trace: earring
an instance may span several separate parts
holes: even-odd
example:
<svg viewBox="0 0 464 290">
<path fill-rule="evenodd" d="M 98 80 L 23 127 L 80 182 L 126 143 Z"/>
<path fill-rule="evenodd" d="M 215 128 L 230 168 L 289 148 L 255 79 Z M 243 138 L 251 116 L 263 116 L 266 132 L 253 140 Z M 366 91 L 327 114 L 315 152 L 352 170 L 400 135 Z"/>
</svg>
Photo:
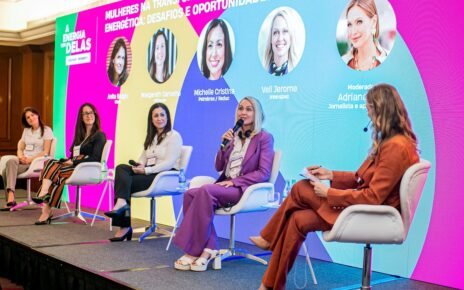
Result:
<svg viewBox="0 0 464 290">
<path fill-rule="evenodd" d="M 373 27 L 371 30 L 372 35 L 375 40 L 376 36 L 375 38 L 376 31 L 376 28 Z"/>
</svg>

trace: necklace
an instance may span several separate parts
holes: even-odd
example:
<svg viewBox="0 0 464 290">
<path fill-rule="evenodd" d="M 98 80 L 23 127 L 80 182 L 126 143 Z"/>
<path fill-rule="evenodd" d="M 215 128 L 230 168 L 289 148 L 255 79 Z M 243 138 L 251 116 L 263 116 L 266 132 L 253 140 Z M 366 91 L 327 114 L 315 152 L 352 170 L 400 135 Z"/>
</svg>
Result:
<svg viewBox="0 0 464 290">
<path fill-rule="evenodd" d="M 371 57 L 371 61 L 366 62 L 360 65 L 358 61 L 358 59 L 357 55 L 355 55 L 354 60 L 354 65 L 356 70 L 370 70 L 376 67 L 376 57 L 374 56 Z"/>
</svg>

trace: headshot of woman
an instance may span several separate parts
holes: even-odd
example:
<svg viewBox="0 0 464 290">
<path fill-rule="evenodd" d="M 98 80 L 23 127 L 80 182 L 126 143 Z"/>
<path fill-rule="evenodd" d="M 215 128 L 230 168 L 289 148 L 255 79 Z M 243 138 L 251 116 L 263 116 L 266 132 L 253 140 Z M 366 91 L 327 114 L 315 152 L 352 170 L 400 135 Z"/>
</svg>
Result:
<svg viewBox="0 0 464 290">
<path fill-rule="evenodd" d="M 106 135 L 101 131 L 100 118 L 94 105 L 85 102 L 79 109 L 75 128 L 74 137 L 70 150 L 70 158 L 47 160 L 40 175 L 41 184 L 37 196 L 32 198 L 35 203 L 42 204 L 42 212 L 39 218 L 34 224 L 41 225 L 49 224 L 53 215 L 52 208 L 59 208 L 61 202 L 61 198 L 66 181 L 72 174 L 76 166 L 81 163 L 88 162 L 100 162 L 104 146 L 106 142 Z"/>
<path fill-rule="evenodd" d="M 163 29 L 159 29 L 153 37 L 154 41 L 149 69 L 150 77 L 157 83 L 163 83 L 169 79 L 170 75 L 168 70 L 169 62 L 169 50 L 168 41 Z"/>
<path fill-rule="evenodd" d="M 342 21 L 346 21 L 345 33 L 348 44 L 346 52 L 340 51 L 344 62 L 352 69 L 363 71 L 367 71 L 377 67 L 384 62 L 389 52 L 380 45 L 379 39 L 380 35 L 380 23 L 378 9 L 374 0 L 351 0 L 348 5 L 344 13 Z M 390 26 L 394 21 L 394 13 L 392 17 L 391 14 L 384 22 Z M 386 2 L 385 14 L 392 11 L 391 6 Z M 386 42 L 389 42 L 388 46 L 392 46 L 393 39 L 388 39 L 384 38 Z M 396 31 L 394 27 L 387 30 Z M 338 29 L 343 29 L 340 24 Z M 395 35 L 390 33 L 387 35 Z"/>
<path fill-rule="evenodd" d="M 218 80 L 226 74 L 232 62 L 233 54 L 233 42 L 232 44 L 233 37 L 232 32 L 225 21 L 221 19 L 213 19 L 202 33 L 200 37 L 200 42 L 203 37 L 201 52 L 201 59 L 199 59 L 200 69 L 205 77 L 210 80 Z"/>
<path fill-rule="evenodd" d="M 252 97 L 245 97 L 238 104 L 235 115 L 236 120 L 243 119 L 243 125 L 235 134 L 231 128 L 223 134 L 221 140 L 225 139 L 231 141 L 216 153 L 215 168 L 221 174 L 214 184 L 207 184 L 200 187 L 187 190 L 184 195 L 183 206 L 184 217 L 173 241 L 185 254 L 174 263 L 174 267 L 179 270 L 205 271 L 209 262 L 218 255 L 218 243 L 213 221 L 215 209 L 232 205 L 239 201 L 244 191 L 253 184 L 269 180 L 274 154 L 272 135 L 262 129 L 264 117 L 261 105 L 258 100 Z"/>
<path fill-rule="evenodd" d="M 7 211 L 16 206 L 15 195 L 16 180 L 18 175 L 28 170 L 33 160 L 39 157 L 45 156 L 50 154 L 51 143 L 53 138 L 53 133 L 50 127 L 44 125 L 41 119 L 39 112 L 35 109 L 31 107 L 26 107 L 23 111 L 21 118 L 21 121 L 24 128 L 21 138 L 18 143 L 17 152 L 17 156 L 4 156 L 0 162 L 1 166 L 0 171 L 5 186 L 7 205 L 0 209 Z"/>
<path fill-rule="evenodd" d="M 260 35 L 265 35 L 260 38 L 260 44 L 264 41 L 264 45 L 261 44 L 262 48 L 263 52 L 261 53 L 263 67 L 271 74 L 277 76 L 282 76 L 293 70 L 300 60 L 303 49 L 301 42 L 304 47 L 304 25 L 298 13 L 289 7 L 280 7 L 271 12 L 262 25 Z"/>
<path fill-rule="evenodd" d="M 114 86 L 121 86 L 126 81 L 128 76 L 127 63 L 127 59 L 128 51 L 125 40 L 122 38 L 118 38 L 115 42 L 112 50 L 108 67 L 108 75 L 109 79 Z"/>
<path fill-rule="evenodd" d="M 130 206 L 131 194 L 140 191 L 147 189 L 152 183 L 158 173 L 167 170 L 179 170 L 179 159 L 181 154 L 182 144 L 182 139 L 180 134 L 172 128 L 170 112 L 167 106 L 162 103 L 155 103 L 151 107 L 148 113 L 147 122 L 147 133 L 143 147 L 144 148 L 137 162 L 130 165 L 121 164 L 116 167 L 115 180 L 115 204 L 113 210 L 104 214 L 112 219 L 112 225 L 120 227 L 113 238 L 109 238 L 111 242 L 117 242 L 126 240 L 130 241 L 132 237 Z"/>
<path fill-rule="evenodd" d="M 291 269 L 296 258 L 301 245 L 304 241 L 308 232 L 330 230 L 344 208 L 351 205 L 360 204 L 388 205 L 400 210 L 400 201 L 399 190 L 402 177 L 408 168 L 419 161 L 416 136 L 412 129 L 407 110 L 397 91 L 393 86 L 386 84 L 379 84 L 370 89 L 366 96 L 367 114 L 372 123 L 372 144 L 366 159 L 355 172 L 330 170 L 319 166 L 308 166 L 307 170 L 321 180 L 327 180 L 331 181 L 331 188 L 321 182 L 315 182 L 308 180 L 301 180 L 292 187 L 290 193 L 261 232 L 260 236 L 250 237 L 251 241 L 260 248 L 273 251 L 269 265 L 262 279 L 261 289 L 285 289 L 287 274 Z"/>
</svg>

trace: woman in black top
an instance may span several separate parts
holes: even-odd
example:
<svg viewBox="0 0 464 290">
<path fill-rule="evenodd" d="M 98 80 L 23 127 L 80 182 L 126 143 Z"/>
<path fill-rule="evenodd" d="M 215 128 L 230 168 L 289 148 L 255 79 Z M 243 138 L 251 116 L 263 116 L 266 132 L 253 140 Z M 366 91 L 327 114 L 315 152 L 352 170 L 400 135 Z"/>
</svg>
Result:
<svg viewBox="0 0 464 290">
<path fill-rule="evenodd" d="M 77 165 L 84 162 L 100 162 L 103 149 L 106 142 L 106 136 L 101 130 L 100 123 L 100 119 L 95 107 L 89 103 L 85 103 L 80 107 L 78 115 L 73 143 L 70 149 L 71 157 L 67 159 L 53 160 L 49 160 L 45 163 L 44 168 L 41 173 L 41 184 L 37 197 L 33 198 L 34 202 L 39 204 L 44 203 L 41 216 L 35 224 L 40 225 L 50 223 L 52 215 L 52 207 L 59 207 L 61 200 L 62 191 L 66 181 L 72 174 Z"/>
</svg>

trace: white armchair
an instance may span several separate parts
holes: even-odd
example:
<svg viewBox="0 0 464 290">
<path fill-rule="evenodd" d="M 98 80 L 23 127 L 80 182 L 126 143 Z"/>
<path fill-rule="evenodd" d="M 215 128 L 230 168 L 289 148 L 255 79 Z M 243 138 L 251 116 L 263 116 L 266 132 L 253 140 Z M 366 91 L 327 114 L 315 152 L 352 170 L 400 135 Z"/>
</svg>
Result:
<svg viewBox="0 0 464 290">
<path fill-rule="evenodd" d="M 10 211 L 14 211 L 21 208 L 26 206 L 36 204 L 32 201 L 31 192 L 31 179 L 39 177 L 44 165 L 44 162 L 49 159 L 53 159 L 55 155 L 57 139 L 53 138 L 51 143 L 50 152 L 49 156 L 45 157 L 45 156 L 34 159 L 27 171 L 22 173 L 17 176 L 18 179 L 27 179 L 27 200 L 18 204 L 10 209 Z"/>
<path fill-rule="evenodd" d="M 221 249 L 221 261 L 232 256 L 241 256 L 261 263 L 267 266 L 267 261 L 244 251 L 237 251 L 235 247 L 235 218 L 236 214 L 242 213 L 264 211 L 268 210 L 269 197 L 274 197 L 274 184 L 277 178 L 279 171 L 282 152 L 277 150 L 275 152 L 269 182 L 258 183 L 250 186 L 246 189 L 238 203 L 228 209 L 220 208 L 214 212 L 218 215 L 230 215 L 230 232 L 229 249 Z M 199 187 L 205 184 L 210 184 L 215 182 L 214 178 L 206 176 L 200 176 L 193 178 L 190 184 L 190 188 L 194 188 Z"/>
<path fill-rule="evenodd" d="M 150 187 L 145 190 L 131 194 L 132 198 L 151 198 L 150 205 L 150 226 L 146 228 L 146 230 L 139 239 L 140 243 L 147 237 L 151 235 L 156 229 L 156 198 L 163 196 L 171 196 L 183 194 L 183 191 L 179 190 L 179 171 L 164 171 L 157 174 Z M 193 148 L 190 146 L 182 146 L 179 166 L 184 169 L 184 173 L 186 173 Z M 168 250 L 175 228 L 169 233 L 171 237 L 168 243 L 166 250 Z M 176 226 L 182 210 L 181 208 L 176 220 Z"/>
<path fill-rule="evenodd" d="M 417 206 L 431 166 L 430 162 L 422 159 L 420 162 L 413 165 L 406 170 L 401 181 L 400 188 L 400 193 L 401 213 L 396 209 L 390 206 L 382 205 L 353 205 L 344 209 L 336 221 L 332 229 L 323 233 L 324 240 L 328 242 L 335 241 L 349 243 L 358 243 L 365 244 L 362 280 L 362 289 L 371 289 L 370 283 L 371 273 L 371 257 L 372 253 L 371 244 L 402 244 L 406 238 Z"/>
<path fill-rule="evenodd" d="M 66 185 L 72 185 L 76 186 L 76 201 L 75 208 L 74 212 L 69 212 L 65 214 L 52 218 L 52 220 L 59 220 L 71 217 L 76 217 L 85 224 L 87 224 L 87 222 L 83 216 L 92 217 L 95 215 L 81 211 L 81 186 L 88 185 L 93 185 L 102 183 L 106 179 L 102 177 L 102 163 L 107 162 L 112 144 L 112 140 L 107 140 L 102 153 L 101 162 L 84 162 L 77 165 L 74 170 L 72 174 L 66 181 Z M 97 217 L 100 219 L 104 220 L 104 217 Z"/>
</svg>

